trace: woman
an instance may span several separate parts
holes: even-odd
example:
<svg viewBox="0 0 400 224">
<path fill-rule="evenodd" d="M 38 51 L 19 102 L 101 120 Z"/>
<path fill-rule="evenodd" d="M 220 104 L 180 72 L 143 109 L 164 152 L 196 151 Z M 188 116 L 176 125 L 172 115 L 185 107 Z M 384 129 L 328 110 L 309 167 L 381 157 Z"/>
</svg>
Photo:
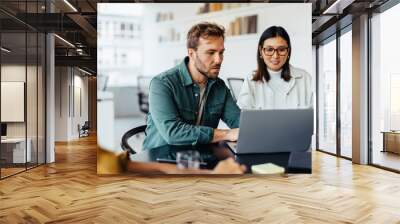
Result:
<svg viewBox="0 0 400 224">
<path fill-rule="evenodd" d="M 258 44 L 257 55 L 257 69 L 253 75 L 247 77 L 245 80 L 238 98 L 238 106 L 242 109 L 282 109 L 305 108 L 312 107 L 312 97 L 311 76 L 305 71 L 290 65 L 291 45 L 289 36 L 284 28 L 277 26 L 272 26 L 265 30 L 261 36 Z"/>
</svg>

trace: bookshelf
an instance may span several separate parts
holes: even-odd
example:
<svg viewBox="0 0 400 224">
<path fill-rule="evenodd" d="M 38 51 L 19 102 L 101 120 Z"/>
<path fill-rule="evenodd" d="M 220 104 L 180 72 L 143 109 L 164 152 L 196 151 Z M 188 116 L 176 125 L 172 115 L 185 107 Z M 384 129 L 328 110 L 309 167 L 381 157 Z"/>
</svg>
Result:
<svg viewBox="0 0 400 224">
<path fill-rule="evenodd" d="M 184 17 L 177 15 L 170 11 L 164 12 L 158 11 L 155 16 L 156 25 L 159 31 L 157 35 L 157 41 L 159 44 L 178 43 L 184 43 L 188 29 L 195 23 L 203 21 L 208 21 L 215 22 L 225 27 L 227 40 L 229 38 L 244 35 L 255 34 L 259 31 L 258 20 L 258 16 L 259 12 L 254 12 L 255 8 L 259 10 L 261 8 L 249 3 L 204 3 L 204 5 L 209 5 L 209 12 L 203 12 Z M 212 6 L 216 4 L 221 6 Z"/>
</svg>

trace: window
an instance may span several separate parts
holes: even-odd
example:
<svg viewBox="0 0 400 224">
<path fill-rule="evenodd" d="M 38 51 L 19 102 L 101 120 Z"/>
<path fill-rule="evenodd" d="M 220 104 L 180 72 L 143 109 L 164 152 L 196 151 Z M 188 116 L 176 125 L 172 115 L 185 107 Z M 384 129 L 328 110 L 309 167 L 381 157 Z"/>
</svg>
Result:
<svg viewBox="0 0 400 224">
<path fill-rule="evenodd" d="M 318 149 L 321 150 L 332 153 L 336 153 L 336 40 L 332 36 L 332 40 L 324 44 L 319 46 L 318 51 L 318 60 L 319 68 L 318 73 L 319 77 L 318 86 L 318 106 L 319 104 L 318 119 L 319 130 L 318 137 Z"/>
<path fill-rule="evenodd" d="M 45 34 L 33 29 L 23 26 L 7 25 L 5 22 L 0 29 L 0 43 L 1 47 L 0 67 L 1 71 L 0 76 L 1 83 L 0 88 L 1 95 L 0 102 L 1 121 L 2 127 L 6 126 L 5 130 L 2 130 L 2 136 L 13 143 L 0 144 L 0 179 L 37 166 L 41 164 L 45 163 L 45 101 L 45 60 L 46 56 L 45 47 L 46 41 Z M 32 13 L 36 13 L 39 8 L 37 4 L 44 4 L 38 1 L 28 3 L 31 7 L 27 8 L 27 4 L 22 2 L 18 5 L 22 8 L 21 17 L 25 12 Z M 23 116 L 21 120 L 13 115 L 13 111 L 8 109 L 15 104 L 19 105 L 14 112 L 22 112 Z M 12 95 L 23 96 L 20 104 L 5 99 Z M 4 20 L 14 21 L 14 18 L 0 12 L 0 17 Z"/>
<path fill-rule="evenodd" d="M 400 130 L 400 66 L 398 58 L 398 53 L 400 50 L 400 42 L 399 44 L 400 34 L 397 28 L 397 22 L 400 21 L 400 4 L 399 4 L 379 14 L 375 14 L 371 19 L 372 38 L 371 61 L 372 59 L 371 83 L 371 118 L 372 156 L 372 164 L 379 165 L 393 169 L 400 170 L 400 158 L 399 154 L 392 153 L 388 146 L 383 145 L 386 141 L 384 132 L 389 132 L 388 135 L 391 135 L 390 131 Z M 400 141 L 392 141 L 395 145 L 395 149 L 400 147 Z M 400 139 L 398 136 L 392 139 Z"/>
<path fill-rule="evenodd" d="M 121 62 L 122 64 L 126 64 L 127 63 L 126 59 L 126 55 L 127 54 L 123 53 L 121 55 Z"/>
<path fill-rule="evenodd" d="M 144 42 L 141 38 L 141 34 L 135 29 L 143 22 L 142 17 L 142 7 L 139 3 L 128 7 L 130 12 L 123 16 L 121 16 L 121 10 L 127 8 L 127 4 L 102 4 L 99 6 L 98 17 L 97 15 L 98 23 L 104 24 L 99 28 L 98 32 L 104 34 L 98 42 L 98 73 L 108 77 L 108 87 L 113 87 L 118 88 L 128 86 L 135 86 L 137 77 L 138 76 L 142 75 L 143 45 Z M 110 28 L 107 32 L 106 24 L 110 23 Z M 118 41 L 114 41 L 113 38 L 118 38 Z M 136 38 L 133 40 L 134 34 Z"/>
<path fill-rule="evenodd" d="M 344 156 L 350 158 L 352 157 L 352 33 L 350 29 L 349 31 L 341 35 L 340 40 L 340 122 L 340 141 L 341 145 L 340 148 L 341 156 Z"/>
</svg>

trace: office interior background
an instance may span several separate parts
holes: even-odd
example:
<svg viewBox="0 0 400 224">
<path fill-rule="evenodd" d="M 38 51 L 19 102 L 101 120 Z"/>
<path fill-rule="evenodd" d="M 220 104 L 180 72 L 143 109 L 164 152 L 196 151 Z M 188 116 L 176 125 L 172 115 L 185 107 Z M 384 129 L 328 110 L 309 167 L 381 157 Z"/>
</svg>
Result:
<svg viewBox="0 0 400 224">
<path fill-rule="evenodd" d="M 0 175 L 2 179 L 46 163 L 55 163 L 55 155 L 54 146 L 55 142 L 64 142 L 79 138 L 79 132 L 85 124 L 89 124 L 92 132 L 96 131 L 96 62 L 96 40 L 91 40 L 82 34 L 82 28 L 67 16 L 61 16 L 60 12 L 69 11 L 70 7 L 61 1 L 1 1 L 0 5 L 1 83 L 1 120 Z M 96 31 L 93 27 L 92 35 L 96 36 Z M 82 15 L 74 15 L 80 17 L 76 20 L 82 19 Z M 74 39 L 68 41 L 69 37 Z"/>
<path fill-rule="evenodd" d="M 208 21 L 225 26 L 226 34 L 224 59 L 219 76 L 228 84 L 228 78 L 244 78 L 251 74 L 256 68 L 256 56 L 258 41 L 264 30 L 271 26 L 276 25 L 284 27 L 290 35 L 292 47 L 291 64 L 312 73 L 311 18 L 311 4 L 226 3 L 211 4 L 210 11 L 219 6 L 230 9 L 216 11 L 212 13 L 198 13 L 209 4 L 193 3 L 127 4 L 103 3 L 98 5 L 98 72 L 99 100 L 98 123 L 98 144 L 103 148 L 114 151 L 122 151 L 120 144 L 122 136 L 131 129 L 145 123 L 145 115 L 147 111 L 140 98 L 147 94 L 148 86 L 152 77 L 171 68 L 181 62 L 187 54 L 186 43 L 186 35 L 191 26 L 199 22 Z M 293 20 L 289 17 L 282 18 L 278 16 L 283 10 L 299 19 Z M 135 141 L 135 152 L 141 152 L 140 141 Z M 238 83 L 236 91 L 240 91 L 242 83 Z M 221 120 L 220 128 L 228 128 Z M 113 100 L 100 100 L 103 98 Z"/>
<path fill-rule="evenodd" d="M 400 49 L 398 23 L 400 19 L 400 2 L 395 0 L 294 0 L 289 2 L 311 3 L 311 22 L 312 51 L 310 72 L 315 79 L 315 141 L 313 147 L 313 173 L 309 175 L 270 176 L 261 178 L 256 176 L 226 177 L 166 177 L 152 178 L 140 176 L 98 176 L 96 172 L 96 134 L 100 134 L 97 120 L 114 127 L 114 137 L 144 121 L 145 102 L 139 104 L 139 93 L 146 94 L 146 88 L 141 89 L 140 80 L 141 69 L 137 53 L 141 48 L 132 44 L 139 38 L 144 38 L 142 17 L 109 16 L 99 14 L 98 3 L 133 3 L 139 1 L 87 0 L 0 0 L 0 96 L 1 143 L 0 148 L 0 222 L 11 223 L 34 222 L 80 222 L 88 220 L 106 223 L 129 221 L 143 223 L 160 222 L 173 223 L 218 221 L 224 223 L 276 222 L 285 223 L 313 222 L 336 223 L 396 223 L 400 220 L 399 183 L 400 162 L 399 147 L 399 113 L 400 69 L 396 55 Z M 200 5 L 198 18 L 216 15 L 239 14 L 252 6 L 241 2 L 230 5 Z M 100 51 L 110 51 L 109 58 L 97 58 L 103 33 L 96 33 L 103 28 L 108 31 L 104 37 L 123 45 L 112 50 L 105 46 Z M 183 41 L 184 36 L 171 30 L 159 39 L 169 48 L 180 43 L 167 43 L 173 40 Z M 169 10 L 159 11 L 158 21 L 167 29 L 176 22 Z M 105 78 L 99 68 L 109 68 L 127 81 L 127 85 Z M 106 108 L 113 108 L 115 120 L 102 120 L 100 112 L 108 113 Z M 247 43 L 253 34 L 245 34 L 234 38 L 238 45 Z M 102 139 L 106 144 L 117 145 L 118 137 Z M 263 3 L 280 3 L 289 1 L 270 0 Z M 174 61 L 162 66 L 173 66 Z M 104 23 L 100 23 L 100 16 L 104 17 Z M 126 96 L 121 93 L 126 91 L 131 93 Z M 116 105 L 124 105 L 121 111 Z"/>
<path fill-rule="evenodd" d="M 109 129 L 103 140 L 113 149 L 119 148 L 120 137 L 124 132 L 144 122 L 145 113 L 141 110 L 138 93 L 146 93 L 148 78 L 179 62 L 185 53 L 183 27 L 196 20 L 217 18 L 230 29 L 226 44 L 236 51 L 224 60 L 225 65 L 239 60 L 240 52 L 254 51 L 248 44 L 255 42 L 260 32 L 267 24 L 254 3 L 224 3 L 209 4 L 207 10 L 205 3 L 187 4 L 183 14 L 178 14 L 173 4 L 145 11 L 146 4 L 131 11 L 109 7 L 103 10 L 93 1 L 70 3 L 61 1 L 1 1 L 1 83 L 1 121 L 2 125 L 1 164 L 2 178 L 54 160 L 54 142 L 78 139 L 80 129 L 87 120 L 93 133 L 97 130 L 96 97 L 98 88 L 100 101 L 109 106 L 100 105 L 108 119 L 98 118 L 107 127 L 115 127 L 114 133 Z M 396 98 L 400 90 L 400 75 L 395 56 L 400 47 L 396 41 L 400 34 L 394 27 L 400 16 L 397 1 L 351 1 L 330 7 L 335 1 L 308 1 L 312 12 L 309 18 L 312 25 L 294 29 L 292 38 L 294 43 L 304 41 L 300 29 L 312 34 L 312 54 L 302 54 L 301 49 L 294 52 L 294 65 L 304 68 L 314 76 L 315 90 L 315 137 L 312 148 L 343 158 L 348 159 L 359 162 L 397 171 L 399 170 L 398 135 L 396 131 L 400 129 L 400 103 Z M 235 32 L 235 18 L 257 15 L 257 33 L 240 33 L 240 28 Z M 221 78 L 242 77 L 255 67 L 255 62 L 249 58 L 249 63 L 230 71 L 226 65 L 221 72 Z M 354 140 L 361 142 L 356 153 L 352 145 Z M 150 29 L 143 28 L 152 26 L 160 30 L 158 36 Z M 158 60 L 157 66 L 144 62 Z M 365 107 L 353 110 L 354 104 Z M 282 20 L 290 26 L 292 19 Z M 353 127 L 354 119 L 358 119 L 357 127 Z M 171 52 L 165 59 L 162 52 Z M 149 41 L 157 41 L 158 45 L 151 45 Z M 353 138 L 354 131 L 362 134 Z M 143 16 L 143 11 L 154 16 Z M 103 97 L 113 99 L 101 101 Z M 110 115 L 107 108 L 113 108 Z M 362 74 L 356 77 L 357 70 Z M 98 31 L 98 46 L 96 41 Z"/>
</svg>

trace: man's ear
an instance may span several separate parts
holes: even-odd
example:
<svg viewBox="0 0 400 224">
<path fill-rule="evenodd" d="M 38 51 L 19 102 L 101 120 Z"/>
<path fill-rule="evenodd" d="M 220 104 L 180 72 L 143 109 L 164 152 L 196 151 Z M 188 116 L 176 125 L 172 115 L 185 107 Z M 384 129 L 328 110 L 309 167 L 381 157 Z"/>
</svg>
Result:
<svg viewBox="0 0 400 224">
<path fill-rule="evenodd" d="M 195 53 L 195 49 L 191 48 L 188 48 L 188 55 L 190 59 L 192 59 Z"/>
</svg>

